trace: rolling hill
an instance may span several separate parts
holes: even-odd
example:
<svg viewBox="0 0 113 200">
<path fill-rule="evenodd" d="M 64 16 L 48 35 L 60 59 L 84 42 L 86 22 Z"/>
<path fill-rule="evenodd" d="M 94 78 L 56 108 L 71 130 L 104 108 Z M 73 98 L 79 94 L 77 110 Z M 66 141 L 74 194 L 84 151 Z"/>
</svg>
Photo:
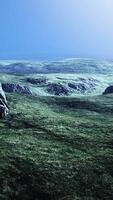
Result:
<svg viewBox="0 0 113 200">
<path fill-rule="evenodd" d="M 7 101 L 9 114 L 4 118 L 0 119 L 0 200 L 89 200 L 109 200 L 113 199 L 113 127 L 113 94 L 101 94 L 105 91 L 112 91 L 112 87 L 105 90 L 107 86 L 112 86 L 113 82 L 113 63 L 109 61 L 98 61 L 90 59 L 67 59 L 62 61 L 40 62 L 0 61 L 0 82 L 5 93 Z"/>
<path fill-rule="evenodd" d="M 0 61 L 0 72 L 3 73 L 23 74 L 23 73 L 27 74 L 36 73 L 59 73 L 77 73 L 81 74 L 82 73 L 100 74 L 113 74 L 113 61 L 105 60 L 88 59 L 82 58 L 72 58 L 70 59 L 66 59 L 59 61 L 39 61 L 41 62 L 33 61 L 5 61 L 7 60 Z"/>
<path fill-rule="evenodd" d="M 7 98 L 10 108 L 10 113 L 6 119 L 0 120 L 0 200 L 4 199 L 43 200 L 74 200 L 93 199 L 100 200 L 113 198 L 113 190 L 112 186 L 113 182 L 113 172 L 112 168 L 113 162 L 113 111 L 113 95 L 100 96 L 96 96 L 92 98 L 50 97 L 35 97 L 17 94 L 7 94 Z"/>
</svg>

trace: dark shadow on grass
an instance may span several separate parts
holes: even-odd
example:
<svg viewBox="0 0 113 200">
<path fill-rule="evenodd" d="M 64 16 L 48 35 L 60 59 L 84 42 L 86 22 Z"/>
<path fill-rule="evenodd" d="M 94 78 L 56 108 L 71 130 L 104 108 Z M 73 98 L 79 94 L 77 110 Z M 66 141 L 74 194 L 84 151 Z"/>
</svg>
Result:
<svg viewBox="0 0 113 200">
<path fill-rule="evenodd" d="M 37 165 L 33 162 L 29 160 L 18 157 L 8 157 L 8 161 L 6 169 L 5 166 L 3 172 L 4 174 L 4 178 L 0 180 L 0 194 L 5 196 L 6 199 L 25 200 L 57 200 L 57 197 L 63 196 L 64 195 L 56 191 L 54 193 L 54 189 L 52 192 L 47 186 L 47 183 L 50 182 L 51 178 L 48 172 L 42 168 L 43 169 L 39 169 Z"/>
</svg>

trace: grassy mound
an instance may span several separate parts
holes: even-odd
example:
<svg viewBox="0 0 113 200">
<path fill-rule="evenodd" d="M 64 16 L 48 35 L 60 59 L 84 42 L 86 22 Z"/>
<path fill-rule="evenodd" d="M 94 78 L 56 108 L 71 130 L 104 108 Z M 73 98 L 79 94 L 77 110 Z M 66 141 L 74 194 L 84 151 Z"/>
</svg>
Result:
<svg viewBox="0 0 113 200">
<path fill-rule="evenodd" d="M 83 98 L 79 99 L 75 98 L 35 97 L 24 96 L 13 94 L 8 94 L 7 98 L 10 103 L 10 113 L 6 120 L 0 120 L 0 200 L 8 200 L 12 199 L 17 200 L 96 200 L 109 200 L 113 199 L 113 130 L 113 95 L 101 96 L 87 99 Z"/>
</svg>

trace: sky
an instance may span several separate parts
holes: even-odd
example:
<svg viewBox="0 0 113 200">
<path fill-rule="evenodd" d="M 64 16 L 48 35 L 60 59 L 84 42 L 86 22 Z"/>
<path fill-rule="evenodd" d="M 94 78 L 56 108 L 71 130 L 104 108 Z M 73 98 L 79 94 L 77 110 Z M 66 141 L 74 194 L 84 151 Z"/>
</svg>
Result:
<svg viewBox="0 0 113 200">
<path fill-rule="evenodd" d="M 73 57 L 83 57 L 102 58 L 113 59 L 113 0 L 0 0 L 0 59 L 19 59 L 40 60 L 57 59 Z"/>
</svg>

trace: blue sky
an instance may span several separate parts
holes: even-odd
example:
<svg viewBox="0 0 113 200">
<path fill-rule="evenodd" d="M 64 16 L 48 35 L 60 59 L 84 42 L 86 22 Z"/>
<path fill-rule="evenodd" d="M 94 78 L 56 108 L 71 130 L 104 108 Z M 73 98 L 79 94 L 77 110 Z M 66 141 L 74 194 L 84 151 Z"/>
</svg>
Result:
<svg viewBox="0 0 113 200">
<path fill-rule="evenodd" d="M 0 0 L 0 59 L 36 59 L 34 60 L 43 59 L 57 59 L 68 57 L 83 57 L 106 58 L 113 59 L 113 0 Z"/>
</svg>

